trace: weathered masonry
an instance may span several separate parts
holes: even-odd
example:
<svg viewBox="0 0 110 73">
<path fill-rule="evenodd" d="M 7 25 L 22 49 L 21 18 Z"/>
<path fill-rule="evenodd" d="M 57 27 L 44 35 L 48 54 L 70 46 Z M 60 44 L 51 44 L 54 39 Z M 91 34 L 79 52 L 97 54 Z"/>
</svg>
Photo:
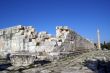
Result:
<svg viewBox="0 0 110 73">
<path fill-rule="evenodd" d="M 81 49 L 83 48 L 91 50 L 94 49 L 94 44 L 90 41 L 84 38 L 78 34 L 74 31 L 70 29 L 66 26 L 57 26 L 56 29 L 56 36 L 52 36 L 46 32 L 36 32 L 34 28 L 31 26 L 23 26 L 19 25 L 17 26 L 4 29 L 1 29 L 0 32 L 0 52 L 1 52 L 0 54 L 5 55 L 9 53 L 12 54 L 12 55 L 11 58 L 12 58 L 14 63 L 16 64 L 14 60 L 17 60 L 15 59 L 16 57 L 17 56 L 17 59 L 19 59 L 20 53 L 24 51 L 24 52 L 28 52 L 30 54 L 24 54 L 26 57 L 26 55 L 29 56 L 29 55 L 34 54 L 34 56 L 33 56 L 29 58 L 31 59 L 33 57 L 33 61 L 34 60 L 36 55 L 38 57 L 36 58 L 40 60 L 44 59 L 48 59 L 50 57 L 56 57 L 54 56 L 59 57 L 57 56 L 61 54 L 60 53 L 72 52 L 75 51 L 75 50 L 80 48 Z M 13 54 L 17 54 L 16 53 L 18 54 L 15 56 Z M 31 63 L 30 61 L 29 65 Z M 27 62 L 26 64 L 28 64 Z"/>
</svg>

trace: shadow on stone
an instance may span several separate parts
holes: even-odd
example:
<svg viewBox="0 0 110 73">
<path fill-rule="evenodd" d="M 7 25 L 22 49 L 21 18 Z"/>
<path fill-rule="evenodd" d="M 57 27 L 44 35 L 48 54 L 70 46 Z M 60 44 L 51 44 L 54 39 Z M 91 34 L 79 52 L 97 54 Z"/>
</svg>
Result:
<svg viewBox="0 0 110 73">
<path fill-rule="evenodd" d="M 9 61 L 10 61 L 10 54 L 9 52 L 6 56 L 6 60 Z"/>
<path fill-rule="evenodd" d="M 21 68 L 17 70 L 20 72 L 18 73 L 24 73 L 22 71 L 26 69 Z"/>
<path fill-rule="evenodd" d="M 10 63 L 8 64 L 0 64 L 0 71 L 7 70 L 8 67 L 12 66 Z"/>
<path fill-rule="evenodd" d="M 51 63 L 51 61 L 41 60 L 39 61 L 35 61 L 34 64 L 38 64 L 42 65 L 46 64 Z"/>
<path fill-rule="evenodd" d="M 110 73 L 110 61 L 105 62 L 103 59 L 102 61 L 98 60 L 94 61 L 89 60 L 87 61 L 86 62 L 85 60 L 84 65 L 96 73 Z"/>
</svg>

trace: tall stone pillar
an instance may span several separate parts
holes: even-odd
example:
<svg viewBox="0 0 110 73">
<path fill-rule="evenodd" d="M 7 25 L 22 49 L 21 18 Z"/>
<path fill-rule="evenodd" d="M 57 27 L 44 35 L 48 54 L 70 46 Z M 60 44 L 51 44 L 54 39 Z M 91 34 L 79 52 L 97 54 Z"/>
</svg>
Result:
<svg viewBox="0 0 110 73">
<path fill-rule="evenodd" d="M 101 49 L 100 40 L 100 33 L 99 29 L 97 29 L 97 33 L 98 45 L 97 43 L 98 49 Z"/>
</svg>

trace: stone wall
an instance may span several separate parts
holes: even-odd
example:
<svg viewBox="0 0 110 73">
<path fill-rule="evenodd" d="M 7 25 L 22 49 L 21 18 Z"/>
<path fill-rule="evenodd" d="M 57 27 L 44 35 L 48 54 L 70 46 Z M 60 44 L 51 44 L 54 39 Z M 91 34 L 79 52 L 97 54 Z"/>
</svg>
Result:
<svg viewBox="0 0 110 73">
<path fill-rule="evenodd" d="M 17 51 L 27 50 L 32 52 L 33 50 L 34 52 L 35 48 L 36 43 L 35 45 L 34 41 L 36 37 L 36 33 L 34 28 L 30 26 L 25 27 L 25 26 L 18 25 L 18 26 L 6 28 L 7 29 L 1 29 L 0 32 L 0 41 L 1 39 L 0 46 L 0 51 L 3 53 L 9 53 Z"/>
<path fill-rule="evenodd" d="M 63 45 L 64 44 L 65 47 L 67 45 L 69 47 L 68 45 L 70 45 L 70 48 L 72 48 L 74 50 L 78 48 L 85 48 L 85 49 L 94 49 L 94 44 L 90 41 L 84 38 L 75 32 L 76 32 L 68 28 L 67 26 L 61 26 L 56 28 L 56 37 L 57 39 L 61 40 Z M 73 51 L 70 49 L 70 51 Z M 69 44 L 67 45 L 67 44 Z"/>
<path fill-rule="evenodd" d="M 41 55 L 45 56 L 52 55 L 50 56 L 57 55 L 61 52 L 72 52 L 79 48 L 82 49 L 82 48 L 89 49 L 94 49 L 94 44 L 88 40 L 82 37 L 72 30 L 70 29 L 66 26 L 60 26 L 56 27 L 56 36 L 52 36 L 46 32 L 45 31 L 43 32 L 36 32 L 34 28 L 31 26 L 23 26 L 19 25 L 17 26 L 4 29 L 1 29 L 0 32 L 0 51 L 3 53 L 12 53 L 18 51 L 27 51 L 36 53 L 39 56 L 43 56 Z"/>
</svg>

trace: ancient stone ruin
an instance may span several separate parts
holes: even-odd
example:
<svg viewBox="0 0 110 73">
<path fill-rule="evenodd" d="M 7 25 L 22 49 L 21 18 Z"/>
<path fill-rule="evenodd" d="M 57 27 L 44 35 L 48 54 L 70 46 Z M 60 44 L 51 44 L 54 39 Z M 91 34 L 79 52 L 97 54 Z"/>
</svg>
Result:
<svg viewBox="0 0 110 73">
<path fill-rule="evenodd" d="M 70 29 L 66 26 L 57 26 L 56 29 L 56 36 L 52 36 L 46 32 L 36 32 L 34 28 L 31 26 L 23 26 L 19 25 L 17 26 L 8 28 L 0 30 L 0 54 L 4 56 L 10 53 L 10 55 L 11 61 L 14 66 L 26 66 L 32 63 L 36 60 L 50 60 L 59 59 L 61 54 L 67 54 L 73 52 L 78 49 L 83 49 L 93 50 L 94 48 L 94 44 L 90 41 L 84 38 L 78 34 L 74 31 Z"/>
</svg>

